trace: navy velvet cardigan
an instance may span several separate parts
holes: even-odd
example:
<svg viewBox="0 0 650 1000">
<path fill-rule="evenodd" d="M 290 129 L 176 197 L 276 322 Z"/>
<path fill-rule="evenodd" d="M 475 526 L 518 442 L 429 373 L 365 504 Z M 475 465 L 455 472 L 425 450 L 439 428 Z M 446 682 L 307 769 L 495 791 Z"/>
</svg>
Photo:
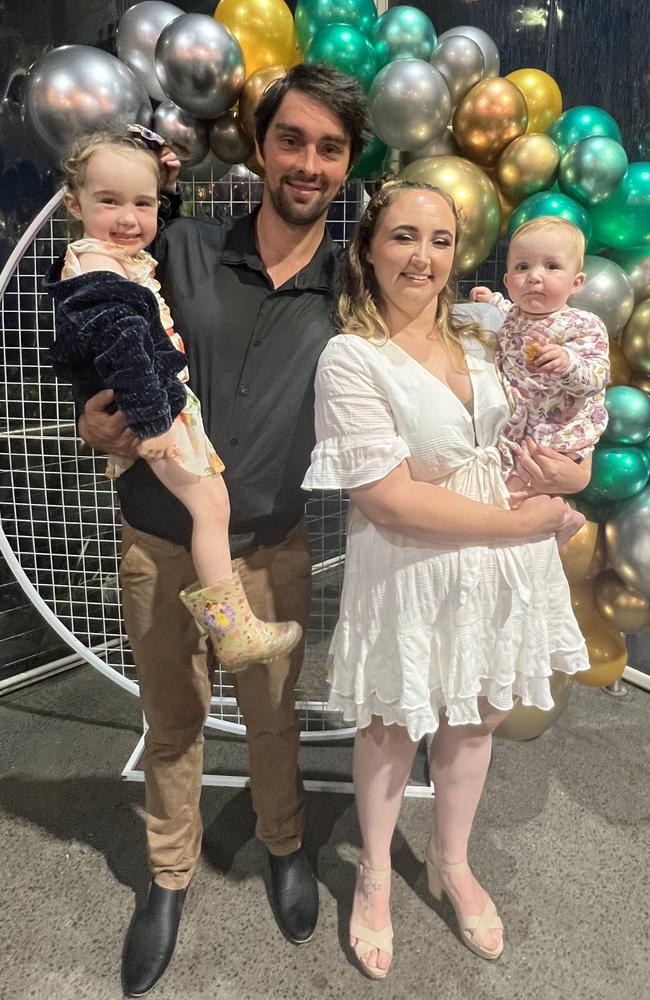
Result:
<svg viewBox="0 0 650 1000">
<path fill-rule="evenodd" d="M 186 356 L 176 349 L 161 323 L 157 301 L 152 291 L 110 271 L 89 272 L 63 281 L 59 280 L 62 264 L 59 260 L 50 271 L 45 287 L 55 301 L 56 341 L 46 354 L 59 379 L 71 383 L 78 414 L 90 397 L 106 387 L 114 390 L 116 407 L 123 411 L 128 425 L 139 438 L 155 437 L 167 431 L 186 403 L 186 389 L 177 376 L 187 364 Z"/>
</svg>

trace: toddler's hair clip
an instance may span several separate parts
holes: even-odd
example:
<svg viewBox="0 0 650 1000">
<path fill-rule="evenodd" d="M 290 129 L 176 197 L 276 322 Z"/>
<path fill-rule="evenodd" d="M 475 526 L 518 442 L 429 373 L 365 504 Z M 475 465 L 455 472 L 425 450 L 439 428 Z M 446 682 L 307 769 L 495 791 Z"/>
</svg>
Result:
<svg viewBox="0 0 650 1000">
<path fill-rule="evenodd" d="M 157 133 L 139 124 L 129 124 L 127 128 L 128 132 L 138 136 L 149 148 L 155 151 L 159 151 L 165 144 L 165 139 Z"/>
</svg>

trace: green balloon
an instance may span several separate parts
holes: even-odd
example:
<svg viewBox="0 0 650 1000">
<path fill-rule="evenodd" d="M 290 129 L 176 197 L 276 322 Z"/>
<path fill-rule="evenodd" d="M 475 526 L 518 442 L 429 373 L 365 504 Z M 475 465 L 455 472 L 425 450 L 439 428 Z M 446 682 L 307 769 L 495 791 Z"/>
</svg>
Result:
<svg viewBox="0 0 650 1000">
<path fill-rule="evenodd" d="M 624 149 L 619 143 L 609 137 L 599 136 L 591 136 L 577 142 L 568 149 L 561 159 L 558 175 L 559 188 L 564 193 L 584 205 L 596 205 L 610 197 L 619 185 L 628 168 L 628 160 Z"/>
<path fill-rule="evenodd" d="M 618 125 L 611 115 L 602 109 L 594 106 L 579 106 L 567 110 L 551 124 L 547 132 L 550 137 L 557 145 L 562 156 L 574 143 L 591 136 L 605 136 L 622 143 L 622 135 Z"/>
<path fill-rule="evenodd" d="M 641 491 L 647 485 L 650 474 L 647 462 L 642 451 L 636 447 L 597 447 L 593 453 L 592 474 L 587 493 L 597 500 L 608 502 L 617 502 L 632 496 Z"/>
<path fill-rule="evenodd" d="M 428 62 L 436 44 L 437 38 L 432 22 L 426 14 L 412 6 L 401 5 L 392 8 L 384 12 L 373 25 L 370 36 L 377 52 L 379 69 L 396 59 L 403 58 L 417 58 Z"/>
<path fill-rule="evenodd" d="M 603 523 L 608 520 L 611 515 L 613 509 L 612 505 L 605 504 L 597 495 L 590 493 L 589 487 L 577 494 L 574 494 L 571 498 L 579 512 L 584 514 L 588 521 L 599 523 Z"/>
<path fill-rule="evenodd" d="M 295 13 L 295 26 L 297 38 L 301 52 L 305 53 L 310 41 L 320 29 L 330 24 L 344 24 L 355 27 L 365 35 L 369 35 L 372 27 L 377 19 L 377 11 L 373 0 L 299 0 Z"/>
<path fill-rule="evenodd" d="M 377 57 L 373 46 L 359 30 L 347 24 L 330 24 L 320 29 L 310 42 L 306 50 L 304 60 L 306 64 L 325 63 L 356 79 L 367 93 L 377 72 Z"/>
<path fill-rule="evenodd" d="M 604 202 L 593 207 L 590 212 L 594 238 L 599 240 L 607 246 L 615 248 L 630 248 L 650 245 L 650 162 L 633 162 L 630 166 L 621 183 L 613 195 Z"/>
<path fill-rule="evenodd" d="M 609 418 L 607 428 L 602 440 L 608 444 L 625 445 L 634 445 L 641 444 L 650 434 L 650 397 L 640 390 L 630 386 L 613 386 L 606 391 L 605 405 Z"/>
<path fill-rule="evenodd" d="M 535 193 L 520 204 L 513 213 L 510 219 L 508 227 L 508 236 L 511 237 L 517 228 L 532 219 L 541 216 L 555 216 L 569 220 L 581 229 L 588 241 L 591 235 L 591 224 L 586 210 L 574 200 L 561 193 L 549 191 Z"/>
<path fill-rule="evenodd" d="M 385 172 L 390 151 L 388 146 L 381 141 L 378 137 L 373 135 L 369 142 L 364 148 L 350 175 L 351 179 L 373 180 Z"/>
</svg>

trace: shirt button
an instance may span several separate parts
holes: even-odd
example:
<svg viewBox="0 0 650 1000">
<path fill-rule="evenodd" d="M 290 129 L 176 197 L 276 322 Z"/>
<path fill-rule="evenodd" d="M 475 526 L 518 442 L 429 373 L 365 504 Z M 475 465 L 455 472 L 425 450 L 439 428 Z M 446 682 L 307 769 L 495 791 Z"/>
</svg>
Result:
<svg viewBox="0 0 650 1000">
<path fill-rule="evenodd" d="M 238 437 L 232 437 L 230 440 L 230 445 L 235 446 L 237 445 L 239 440 Z"/>
<path fill-rule="evenodd" d="M 242 396 L 246 396 L 250 393 L 248 387 L 241 387 L 238 393 Z"/>
</svg>

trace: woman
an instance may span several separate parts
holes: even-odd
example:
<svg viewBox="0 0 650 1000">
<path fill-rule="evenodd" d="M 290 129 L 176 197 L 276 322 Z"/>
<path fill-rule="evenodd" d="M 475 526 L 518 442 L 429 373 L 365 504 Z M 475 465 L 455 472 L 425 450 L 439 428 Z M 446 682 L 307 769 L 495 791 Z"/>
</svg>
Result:
<svg viewBox="0 0 650 1000">
<path fill-rule="evenodd" d="M 432 733 L 430 771 L 436 789 L 435 828 L 425 852 L 429 886 L 436 898 L 447 892 L 456 913 L 463 943 L 485 959 L 496 959 L 503 949 L 502 924 L 491 899 L 466 864 L 468 841 L 490 759 L 491 735 L 518 698 L 545 710 L 553 706 L 548 681 L 552 668 L 570 673 L 588 667 L 586 649 L 571 610 L 569 593 L 553 533 L 564 524 L 568 508 L 560 497 L 530 496 L 511 511 L 495 444 L 509 410 L 483 335 L 477 327 L 453 318 L 449 282 L 458 230 L 452 201 L 435 188 L 396 181 L 384 185 L 370 201 L 349 252 L 345 288 L 340 303 L 343 334 L 332 338 L 321 358 L 316 381 L 316 446 L 305 482 L 307 489 L 345 488 L 350 496 L 346 566 L 340 617 L 332 644 L 330 707 L 358 726 L 353 768 L 362 843 L 349 937 L 363 971 L 373 978 L 385 977 L 392 957 L 392 928 L 389 909 L 391 840 L 416 749 L 422 736 Z M 554 470 L 553 491 L 579 491 L 589 478 L 589 467 L 537 452 L 536 459 Z M 540 482 L 540 464 L 525 456 L 527 478 Z"/>
</svg>

